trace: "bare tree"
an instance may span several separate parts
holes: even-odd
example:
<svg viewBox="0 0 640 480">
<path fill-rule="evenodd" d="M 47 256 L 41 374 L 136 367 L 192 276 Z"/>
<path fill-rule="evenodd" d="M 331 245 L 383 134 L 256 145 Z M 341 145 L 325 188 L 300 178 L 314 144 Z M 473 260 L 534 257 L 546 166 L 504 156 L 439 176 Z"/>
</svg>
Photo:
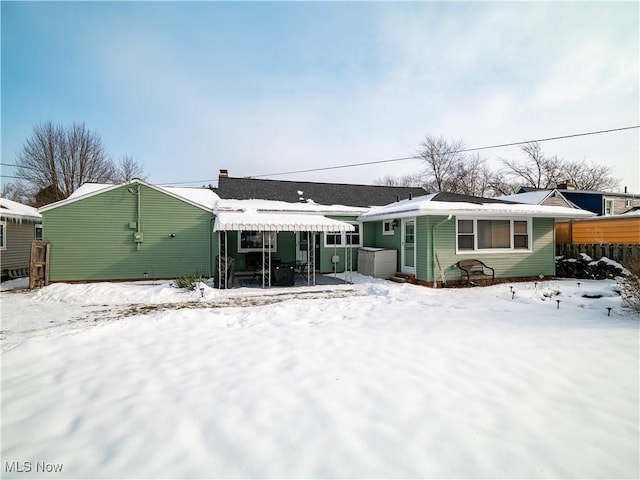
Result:
<svg viewBox="0 0 640 480">
<path fill-rule="evenodd" d="M 123 183 L 128 182 L 135 178 L 145 180 L 146 176 L 144 173 L 144 167 L 130 156 L 123 156 L 117 166 L 115 171 L 114 180 L 117 183 Z"/>
<path fill-rule="evenodd" d="M 15 182 L 7 183 L 3 185 L 0 193 L 0 197 L 20 203 L 28 205 L 31 203 L 31 197 L 28 192 L 25 186 L 22 182 L 19 181 Z"/>
<path fill-rule="evenodd" d="M 417 173 L 413 173 L 396 177 L 391 175 L 386 175 L 373 181 L 374 185 L 387 186 L 394 186 L 417 187 L 422 187 L 422 178 L 421 174 Z"/>
<path fill-rule="evenodd" d="M 556 156 L 549 157 L 544 155 L 539 143 L 529 143 L 520 148 L 526 157 L 523 162 L 508 160 L 503 160 L 503 164 L 507 167 L 507 176 L 511 179 L 511 183 L 517 183 L 521 186 L 543 189 L 556 188 L 559 183 L 566 182 L 573 184 L 578 189 L 595 191 L 616 189 L 619 184 L 619 179 L 611 177 L 611 168 L 602 165 L 588 164 L 584 161 L 578 162 L 566 161 Z"/>
<path fill-rule="evenodd" d="M 447 190 L 451 192 L 480 197 L 487 196 L 492 192 L 491 185 L 492 173 L 486 163 L 486 159 L 482 158 L 478 153 L 474 156 L 465 156 L 464 159 L 455 166 L 454 174 L 447 182 Z"/>
<path fill-rule="evenodd" d="M 417 155 L 424 161 L 424 177 L 423 184 L 428 191 L 434 191 L 438 192 L 452 189 L 456 183 L 456 174 L 459 173 L 460 165 L 465 161 L 465 156 L 463 152 L 464 146 L 462 140 L 455 140 L 447 141 L 442 137 L 438 137 L 427 135 L 421 144 Z"/>
<path fill-rule="evenodd" d="M 35 127 L 31 136 L 26 140 L 17 156 L 17 174 L 26 181 L 31 195 L 40 194 L 37 203 L 41 204 L 64 199 L 85 182 L 111 182 L 116 172 L 113 163 L 107 155 L 100 136 L 95 132 L 88 130 L 83 123 L 75 123 L 69 127 L 54 124 L 49 121 Z"/>
<path fill-rule="evenodd" d="M 593 163 L 588 164 L 584 161 L 580 162 L 565 162 L 561 172 L 562 180 L 572 184 L 575 188 L 580 190 L 601 191 L 612 191 L 618 189 L 620 180 L 611 176 L 611 168 L 603 165 L 598 165 Z"/>
<path fill-rule="evenodd" d="M 546 158 L 538 142 L 534 142 L 523 145 L 520 150 L 525 154 L 525 161 L 507 160 L 501 160 L 507 169 L 507 175 L 522 186 L 540 189 L 554 188 L 561 179 L 562 160 L 555 156 Z"/>
<path fill-rule="evenodd" d="M 496 197 L 515 194 L 520 185 L 507 179 L 503 171 L 491 171 L 489 174 L 487 197 Z"/>
</svg>

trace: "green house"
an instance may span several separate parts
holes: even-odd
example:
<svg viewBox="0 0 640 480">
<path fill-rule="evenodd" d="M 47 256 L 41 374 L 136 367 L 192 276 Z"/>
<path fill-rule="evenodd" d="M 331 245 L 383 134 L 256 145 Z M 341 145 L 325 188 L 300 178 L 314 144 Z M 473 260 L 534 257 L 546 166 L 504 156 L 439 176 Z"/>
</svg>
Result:
<svg viewBox="0 0 640 480">
<path fill-rule="evenodd" d="M 151 278 L 170 278 L 196 272 L 209 276 L 213 275 L 214 253 L 217 249 L 217 237 L 212 233 L 214 217 L 212 210 L 218 195 L 207 189 L 165 188 L 154 186 L 139 180 L 120 185 L 85 184 L 65 200 L 41 207 L 44 240 L 51 244 L 49 277 L 52 282 L 67 281 L 125 280 Z"/>
<path fill-rule="evenodd" d="M 477 259 L 492 267 L 495 271 L 495 278 L 528 278 L 542 276 L 546 277 L 555 275 L 554 219 L 587 217 L 594 214 L 570 208 L 520 204 L 513 202 L 440 192 L 397 202 L 384 207 L 371 209 L 358 218 L 363 222 L 363 233 L 366 246 L 394 249 L 398 251 L 398 271 L 413 276 L 420 283 L 431 285 L 460 281 L 462 271 L 455 265 L 462 259 Z"/>
<path fill-rule="evenodd" d="M 305 265 L 313 274 L 357 270 L 359 247 L 379 247 L 397 250 L 397 271 L 412 275 L 420 283 L 430 285 L 460 280 L 460 270 L 454 266 L 460 259 L 479 259 L 494 268 L 496 278 L 516 278 L 554 275 L 554 219 L 589 217 L 589 212 L 559 207 L 518 204 L 514 202 L 442 193 L 406 198 L 381 207 L 365 207 L 358 205 L 326 205 L 309 200 L 290 201 L 248 198 L 222 198 L 218 193 L 206 188 L 179 188 L 155 186 L 137 179 L 122 185 L 85 184 L 67 199 L 41 208 L 44 240 L 50 243 L 49 278 L 52 282 L 73 281 L 164 279 L 195 273 L 208 277 L 220 276 L 223 258 L 232 258 L 235 273 L 249 275 L 274 264 Z M 328 190 L 334 193 L 343 188 L 354 199 L 358 189 L 350 186 L 323 185 L 316 195 Z M 243 181 L 244 188 L 268 185 L 272 183 Z M 312 190 L 309 184 L 294 184 L 294 188 Z M 279 191 L 289 191 L 288 184 L 278 182 Z M 362 191 L 371 194 L 368 187 Z"/>
<path fill-rule="evenodd" d="M 49 278 L 51 282 L 78 281 L 165 279 L 196 273 L 211 278 L 221 269 L 216 259 L 228 256 L 234 259 L 235 273 L 251 274 L 262 265 L 262 259 L 294 264 L 309 262 L 315 272 L 340 272 L 357 268 L 357 247 L 362 246 L 361 224 L 356 218 L 367 209 L 347 206 L 325 206 L 312 203 L 294 203 L 275 201 L 222 199 L 210 189 L 158 187 L 137 179 L 123 185 L 85 184 L 67 199 L 41 208 L 44 240 L 51 244 Z M 248 263 L 258 255 L 260 265 Z"/>
</svg>

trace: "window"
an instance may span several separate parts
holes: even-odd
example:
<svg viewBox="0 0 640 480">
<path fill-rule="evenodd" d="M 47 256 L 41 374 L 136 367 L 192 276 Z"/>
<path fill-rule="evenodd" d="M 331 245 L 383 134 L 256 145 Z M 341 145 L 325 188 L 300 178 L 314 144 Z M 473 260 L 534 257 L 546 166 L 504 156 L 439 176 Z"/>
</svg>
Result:
<svg viewBox="0 0 640 480">
<path fill-rule="evenodd" d="M 353 223 L 349 222 L 356 228 L 353 232 L 331 232 L 325 233 L 325 246 L 329 247 L 332 246 L 337 247 L 352 246 L 361 246 L 360 223 Z"/>
<path fill-rule="evenodd" d="M 277 251 L 277 237 L 276 232 L 241 231 L 238 233 L 238 252 L 263 251 L 263 237 L 265 241 L 264 250 Z"/>
<path fill-rule="evenodd" d="M 474 220 L 458 220 L 458 250 L 473 250 L 475 241 L 474 234 Z"/>
<path fill-rule="evenodd" d="M 528 221 L 513 221 L 513 249 L 529 249 L 529 244 Z"/>
<path fill-rule="evenodd" d="M 393 224 L 393 220 L 387 220 L 382 222 L 382 234 L 385 235 L 394 235 L 395 233 Z"/>
<path fill-rule="evenodd" d="M 352 232 L 345 232 L 346 242 L 347 245 L 352 246 L 359 246 L 361 245 L 360 236 L 360 224 L 353 224 L 353 225 L 356 229 Z"/>
<path fill-rule="evenodd" d="M 36 224 L 35 226 L 34 239 L 37 240 L 42 240 L 43 238 L 43 228 L 41 224 Z"/>
<path fill-rule="evenodd" d="M 6 249 L 6 222 L 0 222 L 0 249 Z"/>
<path fill-rule="evenodd" d="M 531 220 L 493 219 L 458 219 L 457 224 L 457 252 L 490 251 L 525 250 L 531 250 Z"/>
<path fill-rule="evenodd" d="M 605 199 L 604 202 L 604 214 L 607 215 L 612 215 L 614 212 L 614 204 L 613 200 L 609 199 Z"/>
</svg>

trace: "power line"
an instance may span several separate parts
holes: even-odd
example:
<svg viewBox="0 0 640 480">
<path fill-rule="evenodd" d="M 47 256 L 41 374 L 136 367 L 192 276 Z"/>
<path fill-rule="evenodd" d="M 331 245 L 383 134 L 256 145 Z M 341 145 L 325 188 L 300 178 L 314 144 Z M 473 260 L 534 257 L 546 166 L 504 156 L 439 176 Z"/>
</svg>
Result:
<svg viewBox="0 0 640 480">
<path fill-rule="evenodd" d="M 439 155 L 455 153 L 464 153 L 513 146 L 564 139 L 621 131 L 640 128 L 640 125 L 581 133 L 530 140 L 479 147 L 452 151 L 448 152 L 440 152 Z M 395 162 L 422 158 L 415 154 L 414 156 L 405 157 L 374 161 L 317 168 L 269 174 L 264 174 L 252 176 L 251 178 L 256 178 L 314 172 L 378 164 Z"/>
<path fill-rule="evenodd" d="M 40 171 L 40 169 L 33 167 L 20 165 L 18 164 L 0 163 L 0 165 L 5 166 L 19 167 L 20 168 L 32 170 L 36 171 Z"/>
<path fill-rule="evenodd" d="M 536 143 L 587 136 L 616 132 L 640 128 L 640 125 L 624 127 L 572 134 L 515 142 L 478 147 L 471 148 L 447 152 L 440 152 L 439 155 L 455 153 L 463 153 L 514 146 L 522 145 L 530 143 Z M 410 160 L 421 159 L 419 155 L 382 160 L 332 166 L 268 174 L 254 175 L 249 178 L 257 178 L 323 171 L 387 163 Z M 217 179 L 175 182 L 160 183 L 156 185 L 178 185 L 200 183 L 202 184 L 215 183 Z M 18 167 L 38 170 L 34 168 L 15 164 L 0 163 L 0 165 Z M 3 176 L 5 178 L 19 178 L 21 177 Z"/>
</svg>

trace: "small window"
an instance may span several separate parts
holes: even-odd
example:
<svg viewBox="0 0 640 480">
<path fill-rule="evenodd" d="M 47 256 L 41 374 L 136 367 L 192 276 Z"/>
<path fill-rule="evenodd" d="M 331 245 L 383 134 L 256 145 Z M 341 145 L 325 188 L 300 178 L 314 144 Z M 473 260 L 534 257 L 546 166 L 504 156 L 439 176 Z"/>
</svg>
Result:
<svg viewBox="0 0 640 480">
<path fill-rule="evenodd" d="M 385 235 L 394 235 L 395 233 L 394 227 L 393 224 L 393 220 L 387 220 L 382 222 L 382 234 Z"/>
<path fill-rule="evenodd" d="M 325 245 L 330 246 L 341 246 L 342 244 L 342 234 L 340 233 L 326 233 L 325 238 Z"/>
<path fill-rule="evenodd" d="M 238 252 L 262 251 L 263 249 L 267 250 L 276 251 L 277 247 L 276 234 L 275 232 L 242 231 L 241 231 L 240 230 L 238 237 Z M 263 247 L 263 237 L 265 241 L 265 245 Z"/>
<path fill-rule="evenodd" d="M 356 229 L 352 232 L 329 232 L 325 233 L 325 246 L 339 247 L 350 246 L 361 246 L 360 223 L 354 223 L 350 222 Z"/>
<path fill-rule="evenodd" d="M 458 220 L 458 250 L 474 250 L 474 230 L 473 228 L 474 224 L 474 220 Z"/>
<path fill-rule="evenodd" d="M 627 209 L 632 207 L 632 200 L 627 199 L 625 202 L 625 208 L 627 208 Z"/>
<path fill-rule="evenodd" d="M 36 224 L 35 226 L 34 239 L 37 240 L 42 240 L 43 238 L 43 228 L 41 224 Z"/>
<path fill-rule="evenodd" d="M 6 222 L 0 222 L 0 249 L 6 249 Z"/>
<path fill-rule="evenodd" d="M 353 224 L 353 225 L 356 229 L 352 232 L 345 232 L 346 241 L 346 245 L 353 246 L 359 246 L 361 245 L 360 236 L 360 225 L 358 224 Z"/>
<path fill-rule="evenodd" d="M 604 204 L 604 214 L 607 215 L 613 215 L 614 213 L 614 204 L 613 200 L 605 199 Z"/>
<path fill-rule="evenodd" d="M 529 249 L 528 221 L 514 221 L 514 241 L 513 243 L 514 249 Z"/>
</svg>

